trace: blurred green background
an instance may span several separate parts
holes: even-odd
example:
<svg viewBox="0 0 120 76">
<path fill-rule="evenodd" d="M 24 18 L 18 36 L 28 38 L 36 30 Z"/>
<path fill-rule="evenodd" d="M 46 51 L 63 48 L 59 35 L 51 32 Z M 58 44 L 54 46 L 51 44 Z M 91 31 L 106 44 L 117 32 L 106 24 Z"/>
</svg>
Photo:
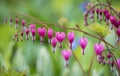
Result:
<svg viewBox="0 0 120 76">
<path fill-rule="evenodd" d="M 37 34 L 36 41 L 33 43 L 31 39 L 22 41 L 23 42 L 19 41 L 12 40 L 12 36 L 15 34 L 16 30 L 14 27 L 14 23 L 12 29 L 9 25 L 9 22 L 6 24 L 3 23 L 4 16 L 10 18 L 12 15 L 15 21 L 16 16 L 17 17 L 21 19 L 25 19 L 28 23 L 33 21 L 30 19 L 23 16 L 16 15 L 16 13 L 22 12 L 22 13 L 30 15 L 39 19 L 39 20 L 51 23 L 57 23 L 62 24 L 60 23 L 65 22 L 67 23 L 66 27 L 74 27 L 75 24 L 80 24 L 81 28 L 87 30 L 85 31 L 89 31 L 82 25 L 84 25 L 83 20 L 83 12 L 85 9 L 84 4 L 90 0 L 1 0 L 0 1 L 0 76 L 24 76 L 22 75 L 31 76 L 83 76 L 83 74 L 78 64 L 73 56 L 71 58 L 69 62 L 70 64 L 68 68 L 65 68 L 64 61 L 64 60 L 61 55 L 61 48 L 60 50 L 57 46 L 57 50 L 55 54 L 52 53 L 52 48 L 47 42 L 47 35 L 45 38 L 45 42 L 44 44 L 40 44 L 39 37 Z M 74 51 L 77 57 L 81 63 L 87 75 L 90 66 L 90 62 L 93 54 L 94 53 L 93 46 L 95 42 L 98 42 L 95 39 L 85 35 L 84 36 L 88 38 L 89 40 L 88 46 L 87 46 L 85 55 L 83 56 L 81 53 L 81 49 L 78 44 L 77 41 L 81 36 L 82 38 L 83 34 L 84 33 L 75 32 L 76 40 L 74 44 Z M 96 57 L 94 57 L 93 66 L 91 70 L 91 76 L 116 76 L 116 70 L 113 74 L 110 69 L 110 66 L 106 65 L 98 64 L 96 60 Z M 120 11 L 120 0 L 112 0 L 113 4 L 112 2 L 113 8 L 114 6 L 116 10 Z M 114 44 L 115 40 L 115 38 L 110 38 L 113 40 L 109 40 L 109 36 L 107 40 L 111 42 L 110 43 Z M 53 27 L 55 31 L 62 31 L 64 30 L 56 27 Z M 68 49 L 66 46 L 65 42 L 63 42 L 63 47 L 64 49 Z M 96 0 L 91 0 L 95 3 L 96 3 Z M 103 0 L 102 2 L 103 3 L 107 3 Z M 37 25 L 37 27 L 39 26 L 41 25 Z M 52 26 L 53 25 L 49 26 L 52 27 Z M 109 35 L 112 36 L 114 35 Z"/>
</svg>

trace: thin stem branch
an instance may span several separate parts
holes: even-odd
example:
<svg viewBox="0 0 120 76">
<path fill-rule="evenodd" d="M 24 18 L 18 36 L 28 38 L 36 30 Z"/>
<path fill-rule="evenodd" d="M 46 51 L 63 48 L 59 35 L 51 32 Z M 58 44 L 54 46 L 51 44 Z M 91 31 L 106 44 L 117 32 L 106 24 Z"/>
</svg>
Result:
<svg viewBox="0 0 120 76">
<path fill-rule="evenodd" d="M 91 71 L 94 59 L 95 55 L 95 53 L 93 53 L 91 60 L 90 65 L 89 65 L 88 76 L 91 76 Z"/>
<path fill-rule="evenodd" d="M 115 13 L 117 17 L 119 17 L 120 20 L 120 17 L 116 10 L 109 5 L 107 4 L 97 4 L 95 5 L 88 10 L 87 11 L 87 16 L 89 12 L 94 8 L 98 6 L 103 6 L 108 7 Z"/>
</svg>

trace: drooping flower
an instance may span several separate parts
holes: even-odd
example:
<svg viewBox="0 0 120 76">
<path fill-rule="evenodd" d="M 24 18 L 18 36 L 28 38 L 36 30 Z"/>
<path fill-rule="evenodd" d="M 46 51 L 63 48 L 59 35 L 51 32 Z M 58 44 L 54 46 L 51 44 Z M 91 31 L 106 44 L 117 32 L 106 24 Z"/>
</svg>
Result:
<svg viewBox="0 0 120 76">
<path fill-rule="evenodd" d="M 72 49 L 72 44 L 74 40 L 74 32 L 68 32 L 68 40 L 70 44 L 70 49 Z"/>
<path fill-rule="evenodd" d="M 96 9 L 97 19 L 99 19 L 99 9 L 98 8 Z"/>
<path fill-rule="evenodd" d="M 26 35 L 26 40 L 28 40 L 29 36 L 28 38 L 29 30 L 28 28 L 25 29 Z"/>
<path fill-rule="evenodd" d="M 35 37 L 36 29 L 36 25 L 34 24 L 30 24 L 29 27 L 29 31 L 31 32 L 32 40 L 33 41 L 35 41 Z"/>
<path fill-rule="evenodd" d="M 31 31 L 33 30 L 31 29 L 36 29 L 36 25 L 34 24 L 30 24 L 29 28 L 30 30 Z"/>
<path fill-rule="evenodd" d="M 51 43 L 53 48 L 52 49 L 52 50 L 54 54 L 56 50 L 57 40 L 54 36 L 51 40 Z"/>
<path fill-rule="evenodd" d="M 51 43 L 51 39 L 53 35 L 53 30 L 50 28 L 48 28 L 48 36 L 49 40 L 48 38 L 48 43 Z"/>
<path fill-rule="evenodd" d="M 79 43 L 82 49 L 82 53 L 84 56 L 84 52 L 88 42 L 87 38 L 83 38 L 85 37 L 81 38 L 80 37 Z"/>
<path fill-rule="evenodd" d="M 110 16 L 110 21 L 111 23 L 110 28 L 112 31 L 113 27 L 113 26 L 116 22 L 116 17 L 114 16 Z"/>
<path fill-rule="evenodd" d="M 106 9 L 103 10 L 104 15 L 106 15 L 107 12 L 108 14 L 108 10 Z"/>
<path fill-rule="evenodd" d="M 113 59 L 111 65 L 111 71 L 114 72 L 114 67 L 115 63 Z"/>
<path fill-rule="evenodd" d="M 109 12 L 105 14 L 105 19 L 107 26 L 109 23 L 110 13 Z"/>
<path fill-rule="evenodd" d="M 104 50 L 104 46 L 100 43 L 96 43 L 95 45 L 94 43 L 94 48 L 96 55 L 101 55 Z"/>
<path fill-rule="evenodd" d="M 67 67 L 69 63 L 69 60 L 71 56 L 71 51 L 69 50 L 62 50 L 62 55 L 65 61 L 65 66 Z"/>
<path fill-rule="evenodd" d="M 102 20 L 102 16 L 103 10 L 101 9 L 99 9 L 99 20 L 101 21 Z"/>
<path fill-rule="evenodd" d="M 102 44 L 98 43 L 94 44 L 94 49 L 97 56 L 97 59 L 99 63 L 103 60 L 101 60 L 102 55 L 101 55 L 104 50 L 104 46 Z"/>
<path fill-rule="evenodd" d="M 44 37 L 46 34 L 46 28 L 42 27 L 41 29 L 40 26 L 37 30 L 40 37 L 40 40 L 42 44 L 44 41 Z"/>
<path fill-rule="evenodd" d="M 90 15 L 90 20 L 93 21 L 94 21 L 94 8 L 92 8 Z"/>
<path fill-rule="evenodd" d="M 22 30 L 24 30 L 25 25 L 26 21 L 24 20 L 22 20 Z"/>
<path fill-rule="evenodd" d="M 35 41 L 35 37 L 36 29 L 31 29 L 32 37 L 32 41 L 34 42 Z"/>
<path fill-rule="evenodd" d="M 19 19 L 17 17 L 15 20 L 15 28 L 18 29 L 19 25 L 18 23 Z"/>
<path fill-rule="evenodd" d="M 120 25 L 120 20 L 116 20 L 114 24 L 114 25 L 117 29 Z"/>
<path fill-rule="evenodd" d="M 111 63 L 110 58 L 111 60 L 112 54 L 110 53 L 107 54 L 108 62 L 106 63 L 110 64 Z"/>
<path fill-rule="evenodd" d="M 117 61 L 117 65 L 120 70 L 120 58 L 118 58 Z"/>
<path fill-rule="evenodd" d="M 60 48 L 62 48 L 62 44 L 61 44 L 63 40 L 64 40 L 66 36 L 64 32 L 56 32 L 56 38 L 60 44 L 59 45 Z"/>
<path fill-rule="evenodd" d="M 119 42 L 120 40 L 120 29 L 119 27 L 116 31 L 118 37 L 117 38 L 117 42 Z"/>
</svg>

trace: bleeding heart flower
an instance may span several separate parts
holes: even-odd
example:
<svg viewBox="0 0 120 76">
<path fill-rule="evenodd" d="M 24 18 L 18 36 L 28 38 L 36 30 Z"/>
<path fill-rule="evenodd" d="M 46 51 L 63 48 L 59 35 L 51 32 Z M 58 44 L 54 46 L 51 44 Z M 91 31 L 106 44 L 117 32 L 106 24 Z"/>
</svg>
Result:
<svg viewBox="0 0 120 76">
<path fill-rule="evenodd" d="M 65 64 L 67 68 L 68 65 L 70 63 L 68 62 L 71 56 L 71 51 L 69 50 L 63 50 L 62 53 L 62 55 L 65 61 L 67 62 Z"/>
<path fill-rule="evenodd" d="M 101 55 L 104 50 L 104 46 L 102 44 L 98 43 L 94 44 L 94 49 L 97 56 L 97 60 L 99 63 L 103 60 L 101 60 L 102 55 Z"/>
<path fill-rule="evenodd" d="M 48 38 L 48 43 L 51 43 L 51 39 L 53 35 L 53 30 L 50 28 L 48 28 L 48 36 L 49 40 Z"/>
<path fill-rule="evenodd" d="M 42 27 L 42 28 L 39 27 L 37 31 L 38 31 L 39 36 L 41 36 L 40 39 L 40 40 L 43 44 L 44 41 L 44 38 L 43 38 L 46 34 L 46 28 Z"/>
<path fill-rule="evenodd" d="M 22 30 L 24 30 L 25 25 L 26 21 L 24 20 L 22 20 Z"/>
<path fill-rule="evenodd" d="M 15 20 L 15 28 L 18 29 L 19 25 L 18 23 L 19 19 L 17 17 Z"/>
<path fill-rule="evenodd" d="M 36 29 L 36 25 L 34 24 L 30 24 L 29 27 L 30 31 L 32 31 L 32 29 Z"/>
<path fill-rule="evenodd" d="M 53 49 L 52 50 L 54 54 L 56 50 L 57 40 L 54 36 L 51 40 L 51 42 Z"/>
<path fill-rule="evenodd" d="M 83 38 L 85 37 L 81 38 L 80 37 L 79 43 L 82 49 L 82 53 L 84 56 L 84 51 L 86 47 L 88 42 L 87 38 Z"/>
<path fill-rule="evenodd" d="M 117 65 L 120 70 L 120 58 L 118 58 L 117 61 Z"/>
<path fill-rule="evenodd" d="M 72 49 L 72 44 L 74 40 L 74 32 L 68 32 L 68 38 L 70 45 L 70 49 Z"/>
<path fill-rule="evenodd" d="M 59 47 L 62 48 L 62 44 L 61 44 L 63 40 L 64 40 L 66 36 L 64 32 L 56 32 L 56 38 L 60 44 Z"/>
<path fill-rule="evenodd" d="M 26 40 L 28 40 L 29 29 L 26 28 L 25 30 L 26 34 Z"/>
</svg>

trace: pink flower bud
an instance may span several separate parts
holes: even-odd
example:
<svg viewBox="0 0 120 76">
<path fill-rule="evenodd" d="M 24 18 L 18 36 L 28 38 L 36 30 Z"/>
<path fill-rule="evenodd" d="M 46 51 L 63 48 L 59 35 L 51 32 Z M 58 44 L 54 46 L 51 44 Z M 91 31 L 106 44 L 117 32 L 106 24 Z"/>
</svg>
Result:
<svg viewBox="0 0 120 76">
<path fill-rule="evenodd" d="M 18 24 L 19 19 L 17 17 L 15 20 L 15 27 L 17 30 L 19 25 Z"/>
<path fill-rule="evenodd" d="M 62 44 L 61 44 L 63 40 L 64 40 L 66 36 L 64 32 L 56 32 L 56 38 L 60 44 L 59 47 L 62 48 Z"/>
<path fill-rule="evenodd" d="M 63 50 L 62 53 L 62 55 L 64 59 L 66 62 L 65 66 L 66 65 L 67 68 L 68 64 L 68 60 L 70 59 L 71 55 L 71 51 L 69 50 Z"/>
<path fill-rule="evenodd" d="M 101 55 L 104 50 L 104 46 L 102 44 L 98 43 L 96 43 L 95 45 L 94 43 L 94 48 L 96 55 Z"/>
<path fill-rule="evenodd" d="M 54 36 L 51 40 L 51 43 L 53 47 L 53 51 L 52 49 L 53 53 L 55 53 L 56 49 L 55 48 L 57 44 L 57 40 Z"/>
<path fill-rule="evenodd" d="M 82 53 L 84 56 L 84 51 L 86 47 L 88 42 L 87 38 L 83 38 L 85 37 L 81 38 L 80 37 L 79 43 L 82 49 Z"/>
<path fill-rule="evenodd" d="M 53 31 L 50 27 L 48 30 L 48 39 L 49 37 L 48 42 L 51 43 L 51 39 L 53 35 Z"/>
<path fill-rule="evenodd" d="M 72 44 L 74 40 L 74 32 L 68 32 L 68 39 L 70 43 L 70 49 L 72 49 Z"/>
<path fill-rule="evenodd" d="M 43 44 L 44 40 L 43 38 L 46 34 L 46 28 L 42 27 L 44 28 L 40 28 L 40 26 L 37 31 L 38 31 L 39 36 L 41 36 L 40 39 L 40 40 Z"/>
</svg>

